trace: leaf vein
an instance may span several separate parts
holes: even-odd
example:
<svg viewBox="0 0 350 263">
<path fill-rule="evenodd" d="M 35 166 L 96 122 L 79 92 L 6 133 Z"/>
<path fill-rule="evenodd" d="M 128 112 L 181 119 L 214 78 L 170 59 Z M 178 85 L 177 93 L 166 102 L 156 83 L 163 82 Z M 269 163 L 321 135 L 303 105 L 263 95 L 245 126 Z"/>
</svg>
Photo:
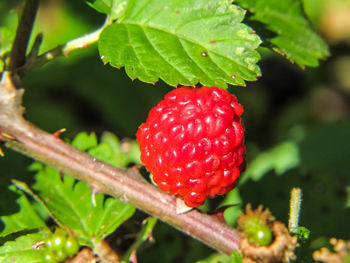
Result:
<svg viewBox="0 0 350 263">
<path fill-rule="evenodd" d="M 182 76 L 188 81 L 190 81 L 185 75 L 176 68 L 176 66 L 175 66 L 165 59 L 165 58 L 160 52 L 157 48 L 158 47 L 154 46 L 150 40 L 149 36 L 147 34 L 142 27 L 142 31 L 147 39 L 149 43 L 153 49 L 164 61 L 166 63 L 172 67 Z"/>
</svg>

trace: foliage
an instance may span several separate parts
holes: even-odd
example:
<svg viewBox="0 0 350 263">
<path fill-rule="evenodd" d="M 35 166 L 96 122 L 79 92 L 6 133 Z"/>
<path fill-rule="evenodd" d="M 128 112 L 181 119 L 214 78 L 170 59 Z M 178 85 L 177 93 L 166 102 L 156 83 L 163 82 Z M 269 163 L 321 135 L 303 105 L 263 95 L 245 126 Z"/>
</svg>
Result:
<svg viewBox="0 0 350 263">
<path fill-rule="evenodd" d="M 127 74 L 132 79 L 138 78 L 142 81 L 149 82 L 156 82 L 160 78 L 170 85 L 175 86 L 180 84 L 187 85 L 196 85 L 199 81 L 202 85 L 227 87 L 226 83 L 244 85 L 244 80 L 255 80 L 260 73 L 256 63 L 259 59 L 259 55 L 255 50 L 260 42 L 259 37 L 253 33 L 249 27 L 241 23 L 244 15 L 243 10 L 227 1 L 209 1 L 129 1 L 125 7 L 125 11 L 118 21 L 109 26 L 103 31 L 99 40 L 99 49 L 102 60 L 118 68 L 124 66 Z"/>
<path fill-rule="evenodd" d="M 225 220 L 233 227 L 243 206 L 248 203 L 261 204 L 269 208 L 277 219 L 287 223 L 289 194 L 291 188 L 300 186 L 303 191 L 301 223 L 297 233 L 301 246 L 297 252 L 298 262 L 311 262 L 312 251 L 319 248 L 323 241 L 333 236 L 349 239 L 350 195 L 349 136 L 350 130 L 349 108 L 350 80 L 345 68 L 350 68 L 347 51 L 347 42 L 329 47 L 313 28 L 326 33 L 327 8 L 345 0 L 320 1 L 310 0 L 237 0 L 233 4 L 228 0 L 166 0 L 94 0 L 85 4 L 81 1 L 67 1 L 63 4 L 49 0 L 39 11 L 29 47 L 39 32 L 43 32 L 40 54 L 81 36 L 103 25 L 96 45 L 70 53 L 68 58 L 57 58 L 43 67 L 29 68 L 24 78 L 26 118 L 50 132 L 67 127 L 66 138 L 76 137 L 68 143 L 114 166 L 124 168 L 140 163 L 137 141 L 130 139 L 119 140 L 110 130 L 124 138 L 134 138 L 138 126 L 145 120 L 147 113 L 174 85 L 215 85 L 235 93 L 245 109 L 244 122 L 246 126 L 247 168 L 236 189 L 223 197 L 207 202 L 201 209 L 209 212 L 221 206 L 229 207 L 224 212 Z M 106 240 L 118 247 L 126 263 L 135 254 L 144 262 L 238 262 L 242 260 L 239 252 L 229 256 L 215 253 L 196 241 L 192 240 L 153 218 L 147 218 L 131 206 L 108 196 L 96 193 L 86 184 L 43 164 L 35 163 L 30 166 L 30 176 L 25 168 L 29 161 L 5 149 L 5 158 L 0 159 L 1 174 L 0 181 L 0 262 L 42 262 L 46 252 L 37 245 L 48 239 L 57 229 L 67 231 L 76 237 L 80 245 L 89 246 L 100 256 L 99 245 Z M 0 1 L 0 76 L 7 67 L 12 43 L 15 36 L 22 1 Z M 269 51 L 277 52 L 305 70 L 297 69 Z M 332 49 L 332 60 L 322 61 L 329 56 Z M 104 63 L 112 66 L 103 66 L 97 54 Z M 244 90 L 235 87 L 248 85 Z M 80 130 L 93 131 L 99 134 L 84 132 Z M 116 69 L 125 67 L 125 73 Z M 315 70 L 304 68 L 318 66 Z"/>
<path fill-rule="evenodd" d="M 35 193 L 25 184 L 17 181 L 10 187 L 20 195 L 17 201 L 20 211 L 11 215 L 1 217 L 4 227 L 0 235 L 4 237 L 3 256 L 5 261 L 12 257 L 12 253 L 19 253 L 20 257 L 29 262 L 36 262 L 37 258 L 43 256 L 42 250 L 38 249 L 29 249 L 37 242 L 43 240 L 38 239 L 38 234 L 26 235 L 25 238 L 18 237 L 12 241 L 11 236 L 19 231 L 39 231 L 45 233 L 50 233 L 46 218 L 49 216 L 54 220 L 58 227 L 67 228 L 78 240 L 81 245 L 89 246 L 98 253 L 99 244 L 107 236 L 113 232 L 125 221 L 132 216 L 135 210 L 134 207 L 114 198 L 108 197 L 102 194 L 95 194 L 91 190 L 85 183 L 75 179 L 68 175 L 63 175 L 58 171 L 50 167 L 37 163 L 32 163 L 30 170 L 36 172 L 35 177 L 36 181 L 32 188 L 37 192 Z M 82 132 L 72 141 L 72 145 L 82 150 L 87 151 L 94 156 L 104 161 L 124 167 L 130 161 L 126 157 L 120 158 L 121 153 L 118 147 L 119 141 L 117 137 L 108 133 L 103 136 L 103 141 L 99 145 L 95 134 L 89 134 Z M 21 189 L 34 199 L 32 203 Z M 125 161 L 121 165 L 121 159 Z"/>
<path fill-rule="evenodd" d="M 238 4 L 247 9 L 252 13 L 250 20 L 259 22 L 263 24 L 263 32 L 267 32 L 261 34 L 266 45 L 269 43 L 272 47 L 273 50 L 285 56 L 293 62 L 295 62 L 302 67 L 307 66 L 317 66 L 319 59 L 324 58 L 329 55 L 327 44 L 314 32 L 309 22 L 303 12 L 301 0 L 288 0 L 284 1 L 272 0 L 239 0 Z M 259 31 L 259 27 L 255 28 Z"/>
<path fill-rule="evenodd" d="M 33 248 L 34 244 L 43 240 L 48 236 L 48 231 L 38 231 L 40 232 L 34 233 L 25 234 L 19 237 L 14 241 L 7 241 L 4 245 L 0 247 L 0 258 L 1 262 L 5 262 L 8 263 L 17 261 L 18 262 L 26 262 L 31 263 L 40 262 L 44 262 L 44 253 L 40 250 Z"/>
</svg>

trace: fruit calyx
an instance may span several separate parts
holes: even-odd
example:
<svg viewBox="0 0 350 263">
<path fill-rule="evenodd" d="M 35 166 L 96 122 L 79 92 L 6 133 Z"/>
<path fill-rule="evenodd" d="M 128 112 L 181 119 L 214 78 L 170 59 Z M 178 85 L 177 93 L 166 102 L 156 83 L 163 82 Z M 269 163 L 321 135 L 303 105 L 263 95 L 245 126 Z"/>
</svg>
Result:
<svg viewBox="0 0 350 263">
<path fill-rule="evenodd" d="M 261 204 L 256 210 L 252 210 L 251 206 L 249 203 L 246 207 L 246 213 L 240 216 L 237 221 L 238 229 L 242 231 L 241 234 L 240 251 L 244 262 L 268 263 L 271 262 L 289 262 L 290 259 L 294 259 L 295 257 L 294 251 L 297 245 L 297 236 L 291 236 L 287 228 L 282 222 L 276 221 L 268 209 L 263 210 Z"/>
</svg>

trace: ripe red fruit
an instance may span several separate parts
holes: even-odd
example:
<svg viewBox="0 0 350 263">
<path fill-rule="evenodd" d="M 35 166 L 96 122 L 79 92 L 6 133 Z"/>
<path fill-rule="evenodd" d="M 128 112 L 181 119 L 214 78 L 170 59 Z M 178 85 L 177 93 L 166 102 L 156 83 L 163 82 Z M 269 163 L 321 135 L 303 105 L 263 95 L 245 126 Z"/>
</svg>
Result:
<svg viewBox="0 0 350 263">
<path fill-rule="evenodd" d="M 240 116 L 243 112 L 242 106 L 237 103 L 236 97 L 224 90 L 217 87 L 210 87 L 194 88 L 185 86 L 169 92 L 162 101 L 150 111 L 147 121 L 141 125 L 137 133 L 137 138 L 140 145 L 141 159 L 147 168 L 153 175 L 153 180 L 162 190 L 183 197 L 185 204 L 190 207 L 196 207 L 202 205 L 207 197 L 213 197 L 217 195 L 223 195 L 234 188 L 244 162 L 245 148 L 243 143 L 244 131 Z"/>
</svg>

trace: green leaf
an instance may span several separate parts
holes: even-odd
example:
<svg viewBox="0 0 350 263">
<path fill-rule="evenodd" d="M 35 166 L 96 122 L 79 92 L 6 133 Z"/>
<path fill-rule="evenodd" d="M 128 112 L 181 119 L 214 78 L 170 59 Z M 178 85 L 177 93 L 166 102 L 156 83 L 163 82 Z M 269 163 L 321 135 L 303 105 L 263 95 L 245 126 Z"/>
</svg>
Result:
<svg viewBox="0 0 350 263">
<path fill-rule="evenodd" d="M 239 192 L 238 188 L 235 188 L 235 189 L 229 192 L 225 197 L 224 201 L 220 203 L 220 207 L 225 206 L 232 206 L 226 209 L 225 208 L 224 215 L 225 221 L 231 226 L 235 225 L 237 219 L 242 211 L 241 205 L 242 203 L 242 199 Z"/>
<path fill-rule="evenodd" d="M 135 140 L 125 139 L 120 143 L 118 138 L 113 134 L 108 132 L 106 132 L 102 135 L 101 139 L 101 143 L 106 143 L 110 146 L 114 153 L 120 160 L 120 167 L 126 167 L 131 163 L 141 163 L 140 156 L 140 150 L 138 142 Z"/>
<path fill-rule="evenodd" d="M 255 159 L 250 162 L 247 168 L 242 177 L 241 183 L 245 182 L 249 179 L 256 181 L 260 180 L 265 174 L 271 170 L 274 170 L 279 176 L 288 170 L 298 166 L 300 162 L 299 157 L 299 151 L 298 147 L 295 142 L 289 142 L 285 142 L 281 144 L 276 146 L 270 150 L 259 154 Z"/>
<path fill-rule="evenodd" d="M 3 246 L 0 247 L 0 262 L 5 263 L 21 262 L 30 263 L 44 262 L 44 251 L 35 248 L 35 243 L 45 240 L 50 233 L 49 231 L 44 230 L 42 231 L 21 236 L 15 240 L 6 242 Z"/>
<path fill-rule="evenodd" d="M 97 145 L 98 143 L 96 135 L 93 133 L 89 134 L 85 132 L 81 132 L 76 136 L 72 142 L 72 145 L 80 150 L 85 151 Z"/>
<path fill-rule="evenodd" d="M 350 207 L 350 186 L 348 186 L 347 188 L 346 186 L 346 191 L 347 195 L 346 202 L 345 206 L 348 207 Z"/>
<path fill-rule="evenodd" d="M 238 0 L 237 3 L 251 12 L 252 25 L 256 30 L 263 39 L 263 42 L 270 44 L 273 50 L 287 57 L 288 59 L 302 67 L 307 66 L 315 67 L 319 64 L 318 60 L 326 58 L 329 54 L 327 45 L 315 32 L 304 14 L 300 0 Z M 262 26 L 257 25 L 255 21 L 262 23 Z M 256 26 L 253 26 L 254 21 Z"/>
<path fill-rule="evenodd" d="M 95 157 L 112 165 L 122 168 L 126 168 L 129 164 L 134 163 L 141 163 L 140 159 L 140 155 L 139 144 L 134 140 L 124 140 L 121 144 L 118 138 L 113 133 L 106 132 L 102 135 L 100 144 L 90 149 L 88 153 Z"/>
<path fill-rule="evenodd" d="M 20 195 L 16 202 L 19 207 L 19 212 L 9 215 L 0 217 L 1 220 L 4 224 L 4 229 L 0 232 L 0 237 L 3 237 L 9 234 L 24 230 L 29 230 L 38 228 L 42 228 L 46 227 L 45 222 L 40 218 L 32 205 L 24 193 L 13 186 L 11 186 L 10 189 Z"/>
<path fill-rule="evenodd" d="M 86 3 L 99 12 L 107 15 L 112 19 L 116 19 L 123 15 L 125 8 L 127 4 L 128 0 L 96 0 L 93 2 L 88 2 Z"/>
<path fill-rule="evenodd" d="M 254 81 L 260 74 L 260 70 L 256 63 L 261 58 L 256 50 L 261 41 L 258 36 L 247 26 L 241 22 L 245 13 L 240 7 L 231 4 L 231 0 L 171 0 L 167 1 L 147 0 L 128 1 L 124 15 L 114 23 L 105 28 L 100 37 L 98 44 L 100 54 L 103 61 L 119 68 L 124 66 L 127 74 L 132 79 L 138 78 L 142 81 L 152 83 L 161 79 L 171 85 L 195 85 L 199 82 L 204 85 L 211 86 L 227 87 L 227 83 L 237 85 L 245 85 L 245 80 Z"/>
<path fill-rule="evenodd" d="M 77 181 L 69 175 L 64 175 L 62 179 L 59 172 L 49 167 L 44 166 L 35 174 L 36 182 L 33 188 L 39 192 L 39 196 L 45 201 L 47 207 L 58 220 L 63 224 L 69 227 L 76 235 L 81 242 L 92 247 L 116 229 L 121 224 L 126 220 L 133 215 L 135 208 L 117 199 L 109 198 L 102 194 L 98 194 L 94 196 L 95 204 L 94 203 L 91 189 L 83 182 Z"/>
</svg>

